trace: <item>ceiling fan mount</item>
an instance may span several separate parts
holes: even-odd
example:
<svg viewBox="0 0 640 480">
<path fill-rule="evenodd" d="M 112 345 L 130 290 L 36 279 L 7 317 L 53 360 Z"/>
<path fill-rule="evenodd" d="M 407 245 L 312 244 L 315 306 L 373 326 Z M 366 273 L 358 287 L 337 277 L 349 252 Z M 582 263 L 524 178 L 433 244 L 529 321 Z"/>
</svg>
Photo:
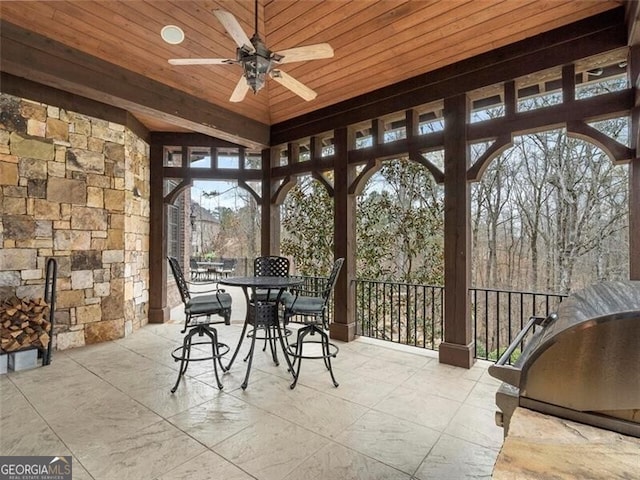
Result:
<svg viewBox="0 0 640 480">
<path fill-rule="evenodd" d="M 255 0 L 255 28 L 253 36 L 249 39 L 237 20 L 231 13 L 221 10 L 214 10 L 213 12 L 237 45 L 236 54 L 236 59 L 206 58 L 194 58 L 172 59 L 167 60 L 172 65 L 198 65 L 239 64 L 243 69 L 243 73 L 230 98 L 230 102 L 241 102 L 250 88 L 255 94 L 263 88 L 268 77 L 272 78 L 279 83 L 307 101 L 313 100 L 317 96 L 316 92 L 276 67 L 281 64 L 333 57 L 333 50 L 329 44 L 325 43 L 303 46 L 276 52 L 271 51 L 258 35 L 258 0 Z"/>
</svg>

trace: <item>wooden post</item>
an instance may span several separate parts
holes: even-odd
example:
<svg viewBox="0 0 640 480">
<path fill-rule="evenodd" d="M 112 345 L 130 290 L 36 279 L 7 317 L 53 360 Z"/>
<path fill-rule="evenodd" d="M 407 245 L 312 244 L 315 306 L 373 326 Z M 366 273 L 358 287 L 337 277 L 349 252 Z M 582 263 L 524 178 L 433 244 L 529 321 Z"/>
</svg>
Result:
<svg viewBox="0 0 640 480">
<path fill-rule="evenodd" d="M 637 90 L 640 85 L 640 45 L 635 45 L 631 47 L 629 54 L 629 63 L 630 83 L 636 90 L 635 104 L 631 116 L 631 129 L 630 134 L 631 144 L 631 148 L 635 149 L 635 154 L 636 158 L 632 159 L 629 165 L 629 274 L 630 280 L 640 280 L 640 95 Z"/>
<path fill-rule="evenodd" d="M 167 305 L 167 239 L 165 234 L 166 230 L 166 208 L 164 202 L 163 173 L 164 163 L 163 159 L 164 145 L 156 141 L 152 141 L 150 148 L 150 234 L 149 257 L 149 323 L 163 323 L 169 320 L 170 310 Z"/>
<path fill-rule="evenodd" d="M 475 360 L 473 354 L 474 350 L 468 290 L 470 286 L 470 232 L 469 223 L 470 201 L 469 188 L 466 176 L 468 161 L 467 127 L 468 100 L 464 93 L 444 100 L 445 129 L 444 134 L 444 158 L 445 177 L 444 182 L 445 200 L 444 236 L 445 292 L 444 342 L 439 345 L 439 362 L 467 368 L 471 367 Z"/>
<path fill-rule="evenodd" d="M 348 164 L 348 152 L 349 142 L 347 128 L 341 128 L 334 131 L 335 158 L 334 169 L 334 255 L 335 259 L 343 257 L 345 261 L 337 281 L 334 293 L 334 314 L 333 321 L 330 326 L 330 334 L 332 338 L 348 342 L 354 339 L 356 331 L 355 310 L 355 287 L 353 283 L 355 276 L 355 251 L 354 247 L 356 232 L 355 224 L 356 206 L 355 195 L 349 195 L 349 187 L 353 180 L 354 175 L 353 170 Z"/>
</svg>

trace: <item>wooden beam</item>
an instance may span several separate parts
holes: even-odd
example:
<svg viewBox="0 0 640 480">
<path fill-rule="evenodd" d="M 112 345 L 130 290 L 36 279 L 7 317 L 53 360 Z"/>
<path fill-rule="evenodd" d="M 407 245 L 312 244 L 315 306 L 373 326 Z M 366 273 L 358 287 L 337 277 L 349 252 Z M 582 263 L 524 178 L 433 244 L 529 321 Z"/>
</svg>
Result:
<svg viewBox="0 0 640 480">
<path fill-rule="evenodd" d="M 529 131 L 538 131 L 564 125 L 571 122 L 619 116 L 628 115 L 633 104 L 634 92 L 630 89 L 579 100 L 565 104 L 560 104 L 525 112 L 520 112 L 509 118 L 504 117 L 475 123 L 468 126 L 469 141 L 472 143 L 509 134 L 517 134 Z"/>
<path fill-rule="evenodd" d="M 640 2 L 637 0 L 625 0 L 625 18 L 627 29 L 628 45 L 632 46 L 640 44 Z"/>
<path fill-rule="evenodd" d="M 625 46 L 627 39 L 624 23 L 624 8 L 620 7 L 589 18 L 442 68 L 310 113 L 273 125 L 271 129 L 271 144 L 276 145 L 303 138 L 336 128 L 361 122 L 430 102 L 496 84 L 559 65 L 567 64 L 580 59 Z"/>
<path fill-rule="evenodd" d="M 227 110 L 196 97 L 69 47 L 40 35 L 0 19 L 0 44 L 1 70 L 19 77 L 26 78 L 59 89 L 136 113 L 153 116 L 180 127 L 210 135 L 252 148 L 261 148 L 269 144 L 269 126 Z"/>
<path fill-rule="evenodd" d="M 66 110 L 105 120 L 125 126 L 139 137 L 148 143 L 150 142 L 150 133 L 146 127 L 127 111 L 113 106 L 41 84 L 0 71 L 0 89 L 4 93 L 59 107 Z"/>
</svg>

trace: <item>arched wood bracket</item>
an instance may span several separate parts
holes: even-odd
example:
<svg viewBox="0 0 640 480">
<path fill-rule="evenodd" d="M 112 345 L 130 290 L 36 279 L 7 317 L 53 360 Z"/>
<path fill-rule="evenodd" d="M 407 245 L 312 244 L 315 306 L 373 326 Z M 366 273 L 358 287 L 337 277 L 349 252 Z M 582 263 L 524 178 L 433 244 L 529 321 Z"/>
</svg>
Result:
<svg viewBox="0 0 640 480">
<path fill-rule="evenodd" d="M 411 150 L 409 153 L 409 159 L 426 167 L 435 179 L 436 183 L 440 184 L 444 183 L 444 173 L 434 164 L 429 160 L 424 157 L 419 151 L 415 150 Z"/>
<path fill-rule="evenodd" d="M 249 185 L 244 181 L 242 180 L 238 180 L 238 186 L 242 187 L 244 189 L 252 195 L 258 205 L 260 205 L 262 201 L 262 197 Z"/>
<path fill-rule="evenodd" d="M 296 180 L 290 176 L 286 176 L 282 181 L 282 182 L 271 197 L 270 200 L 271 204 L 278 205 L 282 203 L 287 194 L 290 190 L 296 184 Z M 264 199 L 268 198 L 267 195 L 264 195 Z"/>
<path fill-rule="evenodd" d="M 374 159 L 368 161 L 361 172 L 353 181 L 349 186 L 348 193 L 352 195 L 358 195 L 363 192 L 364 187 L 369 179 L 380 169 L 382 164 L 382 160 L 378 159 Z"/>
<path fill-rule="evenodd" d="M 330 197 L 334 197 L 334 187 L 321 172 L 315 171 L 312 172 L 312 177 L 320 182 L 325 188 Z"/>
<path fill-rule="evenodd" d="M 467 171 L 467 180 L 470 181 L 480 181 L 479 180 L 493 158 L 501 153 L 512 145 L 512 141 L 511 134 L 503 134 L 496 138 L 494 142 Z"/>
<path fill-rule="evenodd" d="M 177 197 L 181 194 L 183 190 L 192 185 L 192 179 L 188 178 L 185 178 L 173 189 L 163 198 L 163 202 L 167 204 L 173 204 Z"/>
<path fill-rule="evenodd" d="M 619 142 L 582 121 L 572 121 L 567 123 L 566 127 L 569 135 L 574 137 L 579 138 L 594 144 L 603 150 L 609 157 L 613 163 L 625 163 L 634 158 L 635 154 L 633 150 L 627 147 Z"/>
</svg>

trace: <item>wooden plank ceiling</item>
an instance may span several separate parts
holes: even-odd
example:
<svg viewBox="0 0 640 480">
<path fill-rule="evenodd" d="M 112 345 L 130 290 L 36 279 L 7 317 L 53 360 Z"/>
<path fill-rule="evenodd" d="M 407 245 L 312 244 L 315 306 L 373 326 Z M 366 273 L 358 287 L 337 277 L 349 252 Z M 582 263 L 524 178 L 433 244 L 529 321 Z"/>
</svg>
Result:
<svg viewBox="0 0 640 480">
<path fill-rule="evenodd" d="M 125 1 L 0 1 L 0 18 L 81 51 L 265 124 L 278 123 L 515 42 L 619 6 L 623 0 L 421 0 L 417 1 L 395 0 L 372 1 L 366 0 L 259 0 L 258 32 L 272 51 L 321 42 L 329 42 L 336 52 L 333 59 L 317 60 L 284 65 L 281 69 L 318 92 L 316 100 L 306 102 L 272 80 L 256 95 L 249 93 L 241 104 L 228 101 L 241 73 L 238 65 L 170 66 L 166 59 L 185 57 L 212 57 L 235 58 L 235 44 L 212 13 L 217 8 L 232 12 L 250 37 L 253 32 L 254 1 L 250 0 L 228 1 L 129 0 Z M 160 29 L 167 24 L 179 25 L 185 32 L 187 39 L 180 45 L 165 44 L 160 37 Z M 139 115 L 140 120 L 152 130 L 179 130 L 175 126 L 156 118 Z"/>
</svg>

